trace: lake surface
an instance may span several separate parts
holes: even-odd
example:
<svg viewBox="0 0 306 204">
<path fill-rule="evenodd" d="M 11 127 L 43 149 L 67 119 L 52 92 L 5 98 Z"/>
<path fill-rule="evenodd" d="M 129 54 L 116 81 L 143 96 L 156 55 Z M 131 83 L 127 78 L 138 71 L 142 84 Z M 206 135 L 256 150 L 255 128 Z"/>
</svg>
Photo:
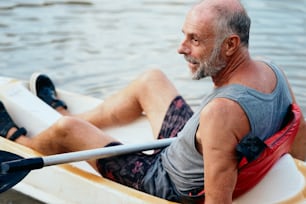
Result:
<svg viewBox="0 0 306 204">
<path fill-rule="evenodd" d="M 213 87 L 210 79 L 192 81 L 184 59 L 176 51 L 182 36 L 181 29 L 186 13 L 195 1 L 171 0 L 127 0 L 121 1 L 95 0 L 91 1 L 39 0 L 8 0 L 0 2 L 0 65 L 1 75 L 9 76 L 27 80 L 33 72 L 42 72 L 51 75 L 58 87 L 71 91 L 103 98 L 123 87 L 140 73 L 151 68 L 161 68 L 175 84 L 183 96 L 194 106 L 198 104 L 200 99 Z M 242 0 L 252 19 L 250 50 L 252 56 L 266 56 L 284 68 L 305 116 L 306 108 L 306 0 L 285 1 L 273 0 Z M 26 198 L 19 200 L 12 200 L 14 196 L 7 194 L 0 196 L 0 203 L 33 203 Z"/>
</svg>

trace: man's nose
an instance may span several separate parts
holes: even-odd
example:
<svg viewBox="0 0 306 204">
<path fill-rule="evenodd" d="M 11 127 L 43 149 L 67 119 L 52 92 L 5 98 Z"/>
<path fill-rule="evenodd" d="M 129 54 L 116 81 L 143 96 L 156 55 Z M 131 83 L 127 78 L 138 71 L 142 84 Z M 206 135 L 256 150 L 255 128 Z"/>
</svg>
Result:
<svg viewBox="0 0 306 204">
<path fill-rule="evenodd" d="M 186 40 L 183 40 L 180 44 L 177 51 L 178 51 L 179 54 L 190 54 L 191 49 L 189 47 L 187 44 Z"/>
</svg>

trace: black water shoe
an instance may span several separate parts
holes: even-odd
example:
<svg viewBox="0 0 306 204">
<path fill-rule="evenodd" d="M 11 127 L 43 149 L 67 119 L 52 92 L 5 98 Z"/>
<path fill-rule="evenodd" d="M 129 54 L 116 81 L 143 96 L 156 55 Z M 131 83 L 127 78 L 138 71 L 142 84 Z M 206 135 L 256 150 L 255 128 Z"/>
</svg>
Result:
<svg viewBox="0 0 306 204">
<path fill-rule="evenodd" d="M 66 103 L 58 98 L 56 90 L 54 85 L 51 79 L 46 75 L 39 73 L 35 73 L 31 76 L 30 83 L 30 88 L 31 92 L 38 96 L 38 97 L 50 106 L 55 109 L 59 107 L 64 107 L 62 108 L 67 109 L 67 107 Z"/>
</svg>

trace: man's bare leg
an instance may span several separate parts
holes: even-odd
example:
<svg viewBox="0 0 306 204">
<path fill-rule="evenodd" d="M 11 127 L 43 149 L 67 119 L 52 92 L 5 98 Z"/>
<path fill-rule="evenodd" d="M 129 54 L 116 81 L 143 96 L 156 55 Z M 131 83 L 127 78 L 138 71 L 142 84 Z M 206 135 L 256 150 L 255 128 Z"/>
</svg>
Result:
<svg viewBox="0 0 306 204">
<path fill-rule="evenodd" d="M 79 117 L 91 123 L 100 128 L 111 126 L 117 126 L 129 123 L 140 117 L 144 111 L 148 118 L 152 128 L 154 136 L 157 136 L 160 130 L 166 112 L 171 102 L 178 94 L 177 90 L 162 72 L 158 70 L 150 70 L 139 77 L 130 84 L 124 89 L 106 99 L 103 103 L 92 110 L 86 113 L 79 115 Z"/>
<path fill-rule="evenodd" d="M 60 119 L 53 125 L 49 128 L 42 132 L 38 135 L 32 138 L 22 136 L 16 139 L 17 143 L 27 146 L 43 154 L 47 155 L 84 150 L 99 148 L 103 147 L 112 142 L 117 141 L 111 137 L 107 135 L 99 129 L 86 121 L 77 118 L 75 117 L 65 116 Z M 96 169 L 95 159 L 87 162 Z M 8 132 L 8 137 L 17 129 L 13 128 Z"/>
<path fill-rule="evenodd" d="M 82 119 L 74 117 L 66 116 L 62 118 L 49 128 L 33 138 L 21 137 L 15 141 L 19 143 L 34 149 L 46 155 L 97 148 L 103 147 L 108 144 L 117 140 L 111 137 L 106 135 L 100 128 L 113 125 L 120 125 L 125 124 L 134 120 L 141 116 L 145 112 L 152 126 L 154 135 L 157 136 L 166 112 L 170 103 L 178 94 L 175 88 L 162 72 L 156 70 L 152 70 L 139 77 L 124 89 L 116 94 L 105 100 L 101 105 L 89 112 L 78 116 Z M 94 161 L 89 161 L 92 166 L 96 169 Z M 61 110 L 64 115 L 70 113 Z"/>
</svg>

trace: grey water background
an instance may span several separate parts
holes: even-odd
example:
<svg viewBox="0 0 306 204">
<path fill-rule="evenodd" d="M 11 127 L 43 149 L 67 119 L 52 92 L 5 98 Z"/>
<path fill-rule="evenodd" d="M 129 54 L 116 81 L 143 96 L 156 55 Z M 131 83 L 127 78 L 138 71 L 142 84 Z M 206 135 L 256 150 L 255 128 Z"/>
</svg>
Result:
<svg viewBox="0 0 306 204">
<path fill-rule="evenodd" d="M 186 13 L 195 1 L 171 0 L 112 0 L 77 0 L 73 1 L 63 0 L 1 0 L 0 5 L 0 71 L 1 75 L 27 80 L 33 72 L 42 72 L 51 76 L 59 88 L 100 98 L 104 98 L 124 86 L 139 74 L 150 68 L 160 68 L 166 73 L 189 103 L 196 106 L 212 87 L 210 79 L 192 81 L 187 67 L 183 57 L 178 55 L 176 50 L 183 36 L 181 29 Z M 305 115 L 306 109 L 306 0 L 281 1 L 277 0 L 241 0 L 252 19 L 252 24 L 250 42 L 250 51 L 253 57 L 262 56 L 270 58 L 285 70 L 297 99 Z M 35 203 L 37 202 L 12 191 L 0 195 L 0 203 Z"/>
</svg>

